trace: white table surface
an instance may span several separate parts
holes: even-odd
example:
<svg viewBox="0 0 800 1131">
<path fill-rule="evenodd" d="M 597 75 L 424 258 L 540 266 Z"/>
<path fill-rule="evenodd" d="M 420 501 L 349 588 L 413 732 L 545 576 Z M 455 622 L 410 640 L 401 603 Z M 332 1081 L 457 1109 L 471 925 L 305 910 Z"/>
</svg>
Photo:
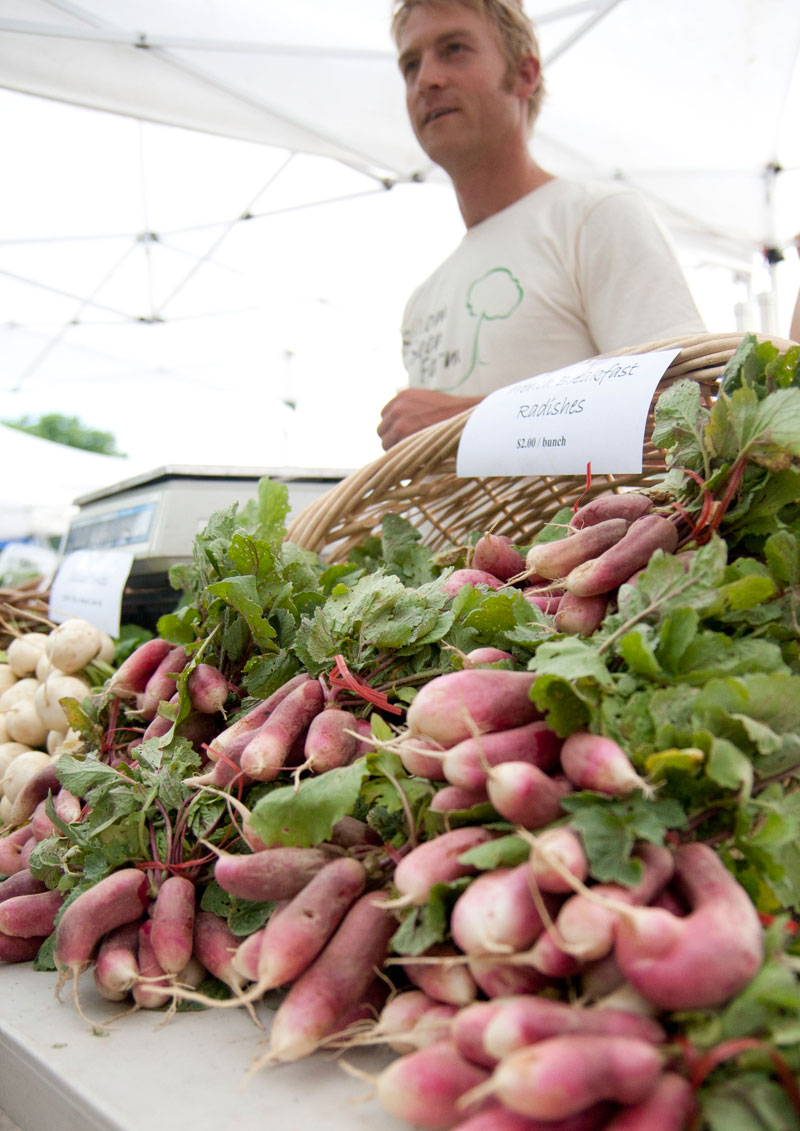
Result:
<svg viewBox="0 0 800 1131">
<path fill-rule="evenodd" d="M 57 975 L 33 970 L 29 964 L 0 965 L 0 1107 L 26 1131 L 206 1131 L 295 1131 L 302 1127 L 323 1131 L 409 1131 L 410 1125 L 391 1117 L 375 1100 L 370 1083 L 349 1076 L 331 1054 L 320 1052 L 300 1062 L 264 1067 L 244 1085 L 252 1061 L 265 1052 L 270 1010 L 259 1005 L 258 1016 L 266 1030 L 259 1030 L 243 1010 L 183 1012 L 166 1021 L 160 1011 L 141 1011 L 116 1021 L 108 1034 L 98 1036 L 76 1010 L 66 986 L 60 1003 L 55 996 Z M 79 982 L 81 1004 L 88 1018 L 105 1021 L 120 1009 L 96 994 L 90 973 Z M 348 1051 L 347 1061 L 373 1077 L 394 1056 L 385 1048 Z"/>
</svg>

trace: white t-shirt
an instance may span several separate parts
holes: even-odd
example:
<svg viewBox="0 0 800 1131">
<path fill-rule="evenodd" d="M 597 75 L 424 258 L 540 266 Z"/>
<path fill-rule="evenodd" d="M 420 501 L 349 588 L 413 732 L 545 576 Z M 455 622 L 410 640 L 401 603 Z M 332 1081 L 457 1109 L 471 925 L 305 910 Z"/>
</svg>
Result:
<svg viewBox="0 0 800 1131">
<path fill-rule="evenodd" d="M 498 387 L 621 348 L 706 330 L 667 235 L 637 191 L 622 186 L 579 182 L 556 178 L 466 231 L 459 246 L 412 295 L 407 304 L 403 320 L 403 357 L 411 386 L 437 389 L 459 395 L 485 395 Z"/>
</svg>

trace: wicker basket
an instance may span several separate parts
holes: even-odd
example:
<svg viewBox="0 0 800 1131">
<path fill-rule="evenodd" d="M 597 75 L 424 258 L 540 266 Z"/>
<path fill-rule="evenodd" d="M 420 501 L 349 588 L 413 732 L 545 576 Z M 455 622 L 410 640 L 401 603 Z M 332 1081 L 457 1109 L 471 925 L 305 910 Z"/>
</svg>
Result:
<svg viewBox="0 0 800 1131">
<path fill-rule="evenodd" d="M 0 588 L 0 649 L 6 649 L 15 638 L 27 632 L 50 632 L 55 626 L 48 616 L 49 604 L 49 590 L 42 578 L 37 577 L 21 583 L 18 587 Z"/>
<path fill-rule="evenodd" d="M 587 500 L 610 488 L 634 487 L 645 488 L 658 482 L 664 471 L 664 455 L 652 445 L 653 407 L 660 394 L 678 379 L 698 380 L 708 400 L 716 394 L 720 375 L 746 335 L 736 333 L 720 335 L 704 334 L 653 342 L 614 352 L 624 354 L 680 349 L 656 389 L 646 425 L 642 474 L 622 476 L 596 475 L 587 491 L 586 476 L 459 478 L 455 472 L 458 443 L 471 410 L 412 435 L 358 471 L 354 472 L 303 510 L 287 529 L 287 540 L 316 552 L 331 562 L 345 561 L 351 549 L 371 534 L 379 532 L 384 514 L 401 515 L 423 532 L 424 543 L 435 550 L 462 544 L 470 531 L 492 530 L 525 545 L 562 506 L 570 504 L 581 494 Z M 792 343 L 769 337 L 782 352 Z"/>
</svg>

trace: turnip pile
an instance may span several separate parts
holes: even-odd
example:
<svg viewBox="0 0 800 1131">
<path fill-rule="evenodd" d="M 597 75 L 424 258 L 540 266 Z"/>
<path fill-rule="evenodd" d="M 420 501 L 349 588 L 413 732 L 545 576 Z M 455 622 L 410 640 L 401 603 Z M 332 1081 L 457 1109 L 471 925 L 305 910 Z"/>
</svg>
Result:
<svg viewBox="0 0 800 1131">
<path fill-rule="evenodd" d="M 385 1110 L 415 1126 L 470 1131 L 726 1131 L 800 1128 L 796 1018 L 800 1005 L 800 945 L 797 940 L 800 741 L 800 378 L 797 355 L 748 341 L 730 365 L 713 408 L 702 406 L 696 385 L 678 382 L 658 400 L 654 437 L 667 453 L 667 472 L 658 488 L 605 492 L 563 509 L 524 545 L 484 530 L 437 558 L 405 520 L 387 514 L 380 532 L 336 566 L 284 540 L 285 489 L 264 482 L 256 505 L 219 513 L 196 541 L 193 563 L 172 572 L 184 600 L 106 681 L 82 697 L 64 696 L 75 741 L 21 789 L 0 846 L 0 961 L 30 962 L 70 986 L 78 1009 L 85 977 L 118 1008 L 176 1013 L 188 1005 L 238 1011 L 255 1030 L 252 1072 L 335 1049 L 343 1067 L 357 1074 L 354 1049 L 379 1043 L 396 1055 L 372 1085 Z"/>
</svg>

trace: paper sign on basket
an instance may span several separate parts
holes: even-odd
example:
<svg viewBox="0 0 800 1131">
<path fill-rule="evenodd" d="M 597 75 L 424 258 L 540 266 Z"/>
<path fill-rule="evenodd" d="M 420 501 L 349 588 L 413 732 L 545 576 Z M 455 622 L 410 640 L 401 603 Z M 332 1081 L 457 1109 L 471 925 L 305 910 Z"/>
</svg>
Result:
<svg viewBox="0 0 800 1131">
<path fill-rule="evenodd" d="M 457 455 L 457 475 L 464 477 L 555 475 L 576 475 L 585 473 L 588 463 L 596 474 L 641 474 L 643 463 L 643 444 L 648 412 L 657 385 L 680 350 L 673 349 L 584 361 L 510 385 L 492 392 L 474 408 L 462 432 Z"/>
<path fill-rule="evenodd" d="M 51 587 L 49 606 L 49 618 L 58 624 L 71 617 L 81 617 L 112 637 L 119 636 L 122 599 L 125 587 L 133 562 L 133 554 L 127 551 L 111 549 L 107 550 L 81 550 L 68 554 L 61 563 Z"/>
</svg>

